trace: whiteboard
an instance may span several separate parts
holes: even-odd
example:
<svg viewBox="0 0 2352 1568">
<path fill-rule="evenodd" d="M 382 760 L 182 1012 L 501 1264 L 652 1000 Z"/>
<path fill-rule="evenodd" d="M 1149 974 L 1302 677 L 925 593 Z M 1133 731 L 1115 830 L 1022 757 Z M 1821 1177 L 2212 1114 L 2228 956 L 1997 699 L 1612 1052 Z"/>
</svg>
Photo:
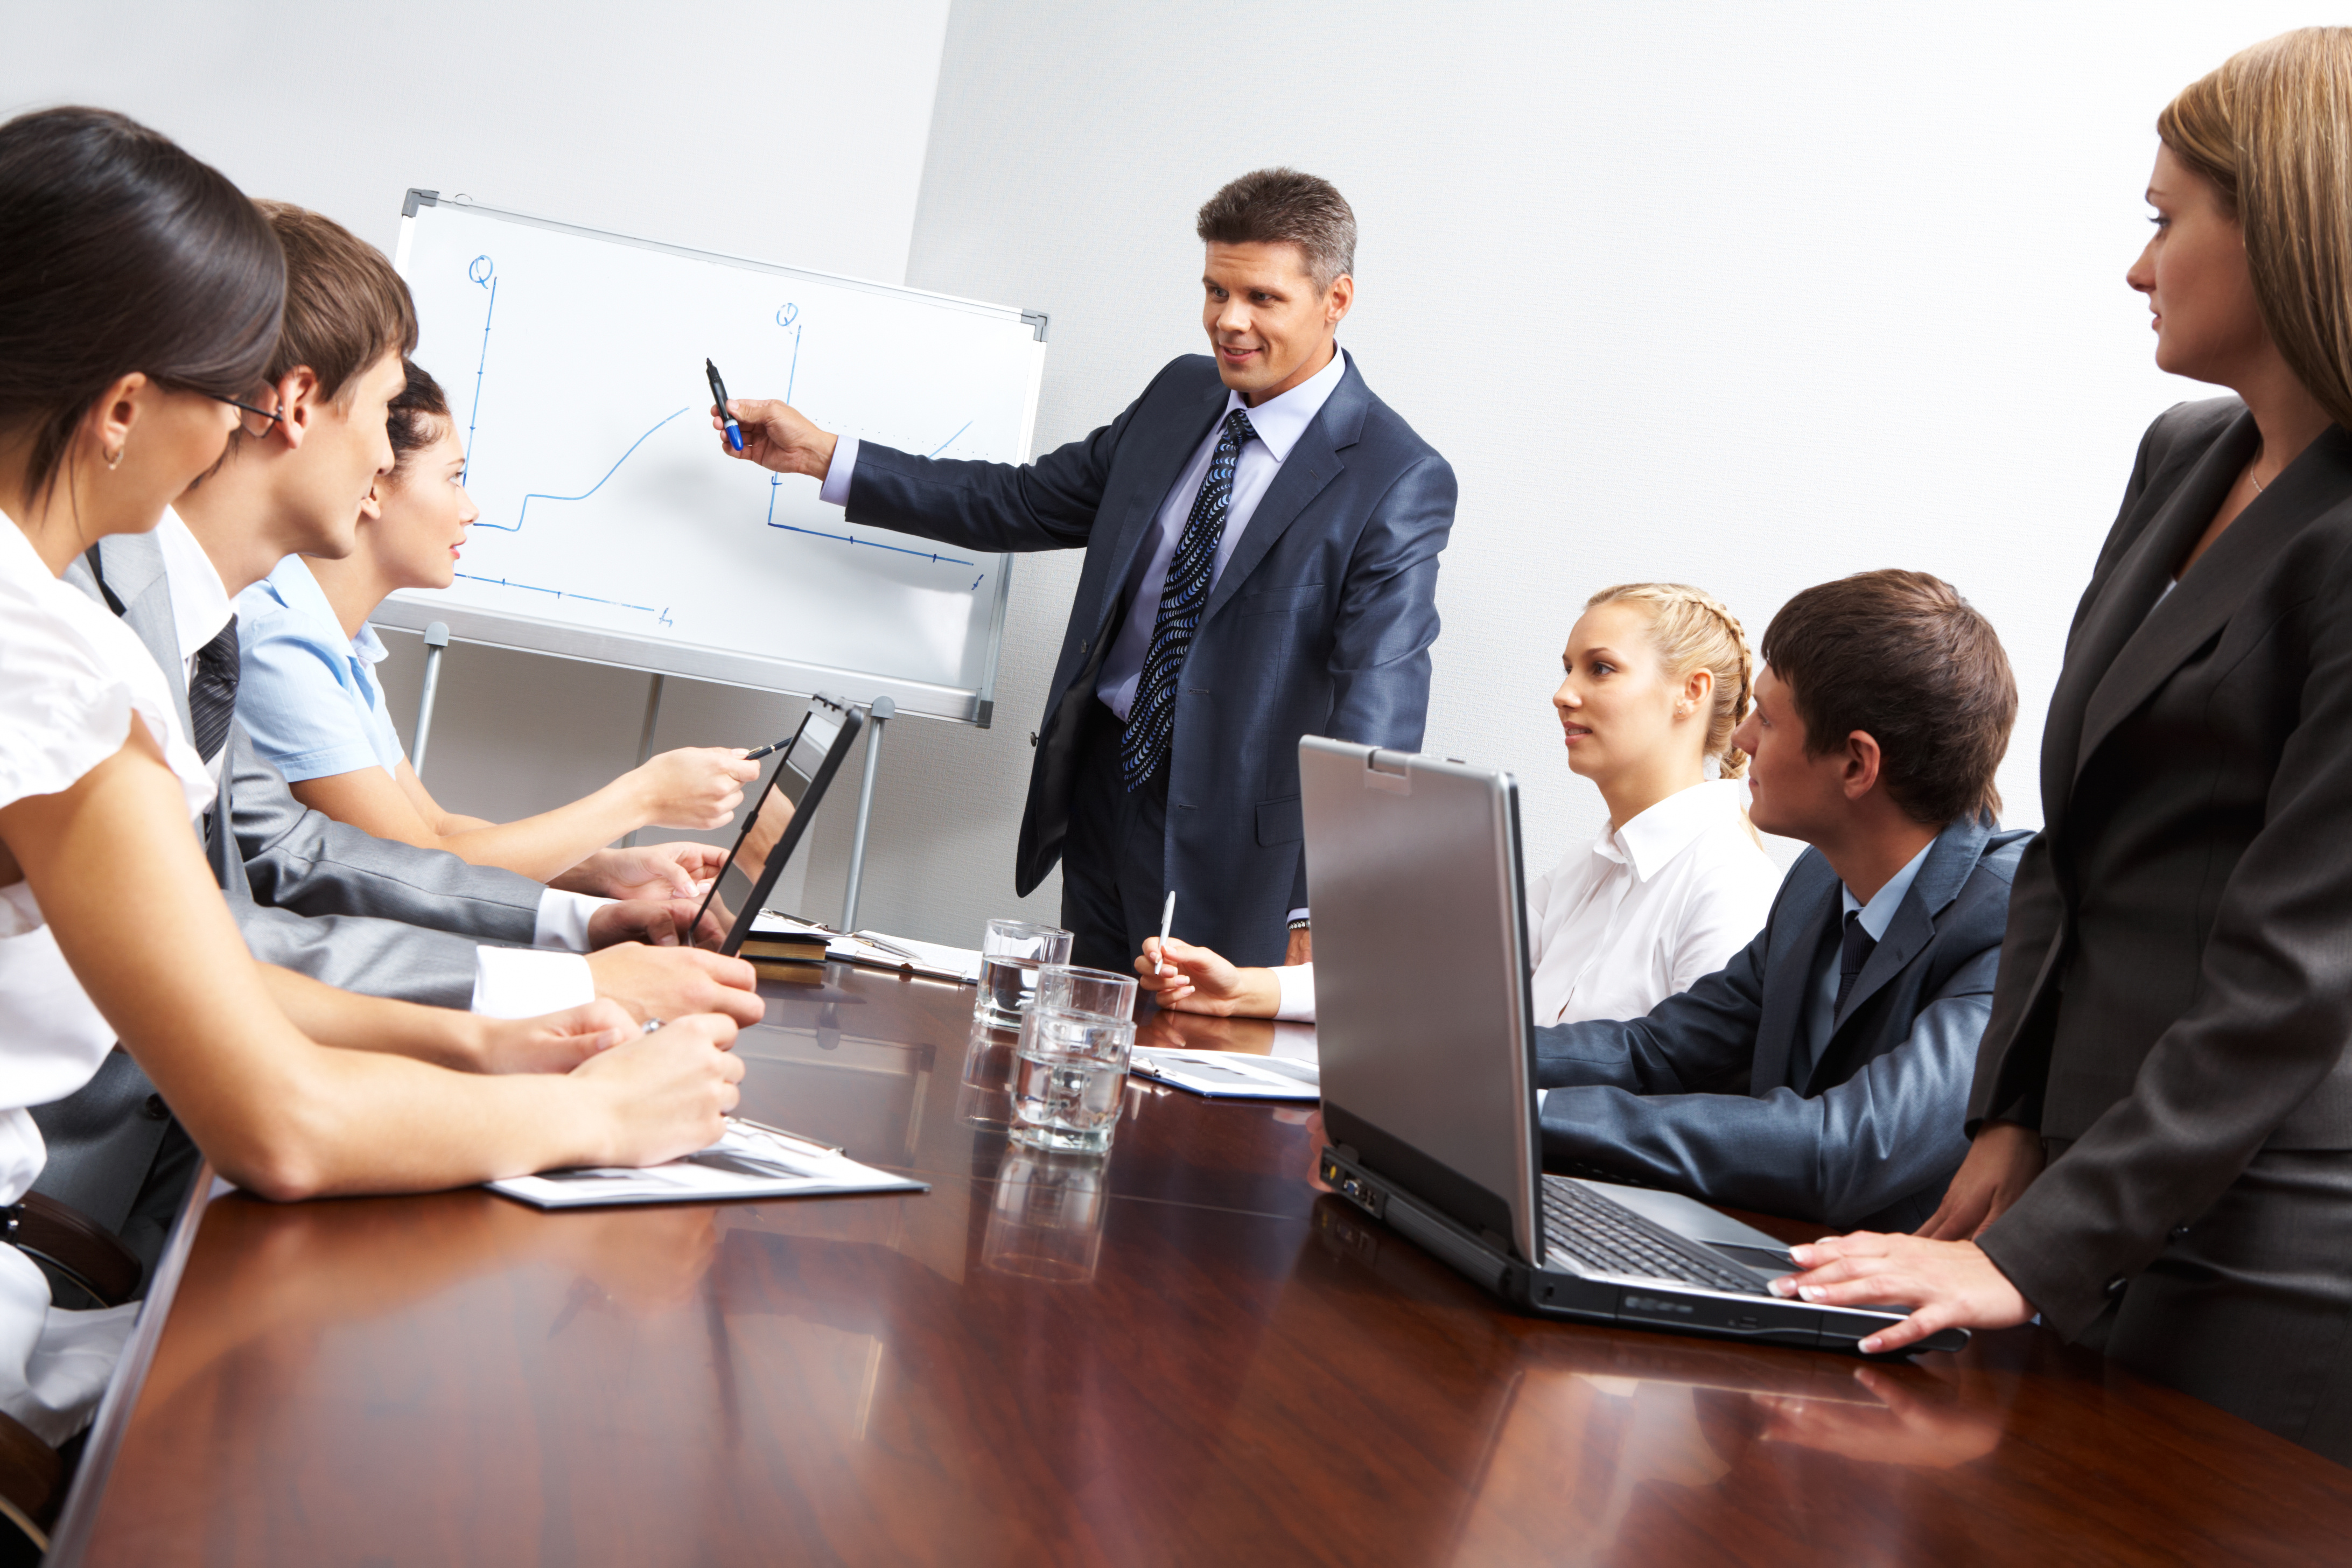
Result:
<svg viewBox="0 0 2352 1568">
<path fill-rule="evenodd" d="M 794 694 L 845 692 L 862 702 L 887 694 L 903 711 L 988 724 L 1011 559 L 849 523 L 805 476 L 778 476 L 723 455 L 709 422 L 705 357 L 716 362 L 733 397 L 783 397 L 825 429 L 934 457 L 1022 462 L 1028 458 L 1043 364 L 1045 318 L 1034 313 L 638 240 L 410 191 L 395 257 L 421 321 L 417 360 L 442 384 L 467 452 L 465 483 L 479 511 L 447 591 L 402 590 L 377 610 L 376 623 L 417 631 L 440 619 L 457 638 Z"/>
</svg>

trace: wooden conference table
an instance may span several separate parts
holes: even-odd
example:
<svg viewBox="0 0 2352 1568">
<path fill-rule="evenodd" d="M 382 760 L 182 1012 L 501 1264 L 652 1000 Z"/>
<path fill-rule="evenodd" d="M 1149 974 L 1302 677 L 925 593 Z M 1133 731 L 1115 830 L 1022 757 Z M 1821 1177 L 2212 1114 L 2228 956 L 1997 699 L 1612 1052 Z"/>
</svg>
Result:
<svg viewBox="0 0 2352 1568">
<path fill-rule="evenodd" d="M 232 1193 L 203 1209 L 144 1374 L 100 1421 L 53 1559 L 100 1564 L 465 1564 L 892 1563 L 2342 1562 L 2352 1546 L 2352 1472 L 2027 1329 L 1979 1336 L 1965 1352 L 1874 1367 L 1840 1356 L 1519 1318 L 1315 1184 L 1319 1116 L 1136 1085 L 1108 1163 L 1040 1159 L 1006 1145 L 1003 1054 L 967 1050 L 971 990 L 832 968 L 822 985 L 767 984 L 768 1021 L 743 1035 L 746 1114 L 843 1141 L 856 1158 L 920 1175 L 928 1194 L 543 1215 L 481 1192 L 276 1206 Z M 1265 1051 L 1272 1025 L 1193 1021 L 1185 1043 Z"/>
</svg>

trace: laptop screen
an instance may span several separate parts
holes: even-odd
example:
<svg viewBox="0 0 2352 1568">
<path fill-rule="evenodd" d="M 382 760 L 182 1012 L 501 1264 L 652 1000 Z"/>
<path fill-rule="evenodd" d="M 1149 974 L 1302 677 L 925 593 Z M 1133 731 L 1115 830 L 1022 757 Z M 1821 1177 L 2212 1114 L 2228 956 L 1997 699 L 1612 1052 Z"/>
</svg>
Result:
<svg viewBox="0 0 2352 1568">
<path fill-rule="evenodd" d="M 825 763 L 842 731 L 840 719 L 823 706 L 812 705 L 790 743 L 781 752 L 745 813 L 735 846 L 706 900 L 704 910 L 730 926 L 751 905 L 762 876 L 773 860 L 790 856 L 805 831 L 804 813 L 813 809 L 820 778 L 829 776 Z"/>
</svg>

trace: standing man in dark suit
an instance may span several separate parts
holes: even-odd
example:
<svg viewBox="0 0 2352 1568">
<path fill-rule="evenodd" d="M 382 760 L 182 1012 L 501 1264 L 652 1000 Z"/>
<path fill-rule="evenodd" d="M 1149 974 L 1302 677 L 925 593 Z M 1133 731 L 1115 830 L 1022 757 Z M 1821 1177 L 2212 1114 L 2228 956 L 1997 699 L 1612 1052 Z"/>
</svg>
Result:
<svg viewBox="0 0 2352 1568">
<path fill-rule="evenodd" d="M 1352 303 L 1353 214 L 1336 188 L 1312 175 L 1275 168 L 1237 178 L 1202 205 L 1196 229 L 1205 247 L 1203 321 L 1213 354 L 1172 361 L 1113 422 L 1027 466 L 933 460 L 824 432 L 784 404 L 731 400 L 751 461 L 824 480 L 823 499 L 847 506 L 847 520 L 992 552 L 1083 547 L 1087 552 L 1040 731 L 1018 853 L 1015 889 L 1025 896 L 1060 858 L 1074 961 L 1124 972 L 1174 888 L 1180 933 L 1250 965 L 1304 961 L 1309 951 L 1296 742 L 1308 732 L 1406 751 L 1421 746 L 1437 617 L 1433 593 L 1457 495 L 1451 467 L 1370 391 L 1334 335 Z"/>
<path fill-rule="evenodd" d="M 1754 710 L 1733 738 L 1750 756 L 1755 825 L 1811 845 L 1788 873 L 1763 931 L 1725 967 L 1635 1020 L 1582 1022 L 1538 1030 L 1538 1083 L 1549 1089 L 1540 1115 L 1546 1167 L 1661 1185 L 1707 1199 L 1833 1225 L 1909 1228 L 1933 1213 L 1969 1147 L 1962 1125 L 1980 1037 L 1990 1015 L 2012 875 L 2028 833 L 1997 830 L 1994 778 L 2014 721 L 2018 696 L 2007 659 L 1990 626 L 1948 585 L 1925 574 L 1881 570 L 1809 588 L 1783 605 L 1766 633 Z"/>
</svg>

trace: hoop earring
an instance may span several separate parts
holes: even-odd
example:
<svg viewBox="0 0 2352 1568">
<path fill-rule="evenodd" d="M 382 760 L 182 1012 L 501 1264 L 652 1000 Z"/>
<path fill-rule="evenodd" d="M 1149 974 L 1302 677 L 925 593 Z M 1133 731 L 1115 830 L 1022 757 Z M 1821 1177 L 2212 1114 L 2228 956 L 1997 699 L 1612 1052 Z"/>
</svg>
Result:
<svg viewBox="0 0 2352 1568">
<path fill-rule="evenodd" d="M 110 471 L 117 469 L 126 448 L 119 447 L 105 457 L 105 463 Z"/>
</svg>

